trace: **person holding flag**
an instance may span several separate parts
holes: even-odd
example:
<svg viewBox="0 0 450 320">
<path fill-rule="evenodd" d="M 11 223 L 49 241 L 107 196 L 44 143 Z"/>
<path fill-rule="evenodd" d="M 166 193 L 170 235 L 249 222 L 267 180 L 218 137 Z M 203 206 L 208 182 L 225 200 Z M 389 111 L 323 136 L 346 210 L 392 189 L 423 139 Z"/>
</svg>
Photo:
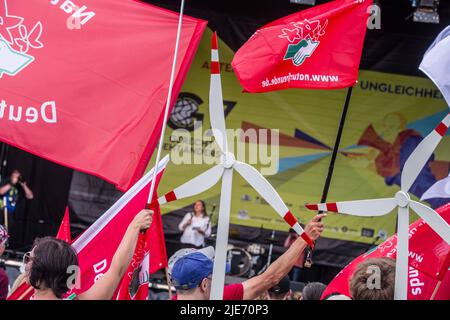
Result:
<svg viewBox="0 0 450 320">
<path fill-rule="evenodd" d="M 71 279 L 75 280 L 77 275 L 70 271 L 76 269 L 70 269 L 78 266 L 78 260 L 76 251 L 65 241 L 51 237 L 45 237 L 36 241 L 32 250 L 24 255 L 24 263 L 25 267 L 26 281 L 35 289 L 35 293 L 32 299 L 37 300 L 56 300 L 63 299 L 64 294 L 70 290 L 71 283 Z M 120 244 L 113 257 L 110 268 L 87 290 L 75 298 L 82 300 L 106 300 L 112 298 L 132 259 L 140 232 L 147 230 L 152 225 L 152 210 L 144 209 L 137 214 L 129 225 L 125 234 Z"/>
<path fill-rule="evenodd" d="M 169 273 L 173 284 L 177 291 L 177 295 L 172 298 L 172 300 L 208 300 L 210 296 L 214 259 L 214 247 L 208 247 L 199 250 L 191 249 L 182 249 L 175 253 L 169 260 Z M 262 294 L 279 283 L 290 271 L 299 257 L 306 248 L 307 244 L 303 238 L 299 237 L 290 247 L 287 251 L 271 264 L 265 272 L 241 283 L 226 285 L 224 288 L 223 300 L 254 300 Z M 321 219 L 327 216 L 325 214 L 319 214 L 314 217 L 306 227 L 305 231 L 313 241 L 318 239 L 324 229 L 324 225 Z"/>
</svg>

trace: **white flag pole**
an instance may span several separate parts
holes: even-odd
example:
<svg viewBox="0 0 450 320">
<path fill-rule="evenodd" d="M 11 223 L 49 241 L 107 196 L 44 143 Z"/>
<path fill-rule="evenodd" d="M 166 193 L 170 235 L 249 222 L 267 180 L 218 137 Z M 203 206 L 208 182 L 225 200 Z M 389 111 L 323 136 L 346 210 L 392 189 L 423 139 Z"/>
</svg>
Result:
<svg viewBox="0 0 450 320">
<path fill-rule="evenodd" d="M 181 6 L 179 16 L 178 28 L 177 32 L 176 43 L 175 47 L 172 67 L 168 93 L 164 116 L 157 153 L 155 167 L 157 168 L 160 160 L 163 143 L 167 124 L 169 111 L 171 104 L 171 99 L 173 88 L 173 84 L 175 75 L 175 71 L 177 62 L 180 38 L 181 34 L 183 14 L 184 10 L 185 0 L 181 0 Z M 155 187 L 157 172 L 157 170 L 154 170 L 148 201 L 149 205 L 152 201 Z"/>
</svg>

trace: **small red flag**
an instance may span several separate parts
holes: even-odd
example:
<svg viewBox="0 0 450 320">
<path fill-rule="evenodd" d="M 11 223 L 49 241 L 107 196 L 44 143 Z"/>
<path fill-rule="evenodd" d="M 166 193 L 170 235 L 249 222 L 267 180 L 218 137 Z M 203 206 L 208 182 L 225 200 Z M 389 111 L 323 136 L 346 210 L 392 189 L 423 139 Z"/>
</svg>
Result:
<svg viewBox="0 0 450 320">
<path fill-rule="evenodd" d="M 245 91 L 250 92 L 265 92 L 293 88 L 326 89 L 338 89 L 352 86 L 356 84 L 369 13 L 369 6 L 373 4 L 373 0 L 337 0 L 284 17 L 266 25 L 257 31 L 237 52 L 232 62 L 233 69 Z"/>
<path fill-rule="evenodd" d="M 69 243 L 71 243 L 71 236 L 70 225 L 69 210 L 67 206 L 66 209 L 66 210 L 62 221 L 60 227 L 56 236 L 57 239 L 60 239 L 65 241 Z"/>
</svg>

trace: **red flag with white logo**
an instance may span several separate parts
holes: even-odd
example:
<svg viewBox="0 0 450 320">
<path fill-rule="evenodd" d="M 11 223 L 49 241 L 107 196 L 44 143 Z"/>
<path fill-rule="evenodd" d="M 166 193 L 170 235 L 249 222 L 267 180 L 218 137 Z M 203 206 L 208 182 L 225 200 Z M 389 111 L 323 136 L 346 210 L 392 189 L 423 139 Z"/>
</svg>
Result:
<svg viewBox="0 0 450 320">
<path fill-rule="evenodd" d="M 421 219 L 420 219 L 409 226 L 409 261 L 408 284 L 408 300 L 424 300 L 439 299 L 446 300 L 450 299 L 450 274 L 448 270 L 450 267 L 450 246 Z M 358 257 L 348 264 L 330 283 L 324 292 L 322 298 L 334 293 L 338 293 L 350 296 L 349 280 L 359 264 L 367 259 L 372 258 L 388 257 L 394 259 L 396 258 L 396 254 L 397 234 L 390 238 L 371 251 Z M 450 203 L 437 209 L 436 212 L 449 223 L 450 221 Z"/>
<path fill-rule="evenodd" d="M 128 0 L 86 0 L 80 1 L 0 0 L 0 140 L 14 146 L 57 163 L 100 177 L 114 184 L 121 190 L 126 190 L 141 177 L 150 159 L 160 133 L 167 96 L 179 18 L 179 14 L 138 1 Z M 207 21 L 184 16 L 183 21 L 172 99 L 175 101 L 196 51 Z"/>
<path fill-rule="evenodd" d="M 263 92 L 293 88 L 328 89 L 335 89 L 353 86 L 356 82 L 369 15 L 369 8 L 372 4 L 372 0 L 335 0 L 282 18 L 268 24 L 256 31 L 254 35 L 238 50 L 232 62 L 233 69 L 245 91 L 250 92 Z"/>
</svg>

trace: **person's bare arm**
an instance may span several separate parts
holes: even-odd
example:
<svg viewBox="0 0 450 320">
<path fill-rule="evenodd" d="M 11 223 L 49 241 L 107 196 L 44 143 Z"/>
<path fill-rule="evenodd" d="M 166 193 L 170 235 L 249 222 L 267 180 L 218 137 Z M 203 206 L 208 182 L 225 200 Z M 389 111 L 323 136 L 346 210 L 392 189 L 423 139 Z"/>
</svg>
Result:
<svg viewBox="0 0 450 320">
<path fill-rule="evenodd" d="M 19 173 L 16 171 L 15 171 L 11 174 L 9 182 L 7 184 L 0 188 L 0 195 L 4 195 L 15 185 L 19 182 L 20 173 Z"/>
<path fill-rule="evenodd" d="M 19 184 L 22 186 L 22 187 L 25 193 L 25 197 L 30 200 L 34 198 L 34 195 L 32 191 L 28 186 L 26 182 L 23 182 Z"/>
<path fill-rule="evenodd" d="M 142 210 L 134 219 L 128 228 L 118 248 L 115 253 L 108 271 L 89 289 L 85 292 L 79 295 L 77 299 L 84 300 L 107 300 L 111 299 L 115 291 L 127 269 L 133 257 L 138 238 L 141 231 L 149 228 L 152 221 L 152 210 Z"/>
<path fill-rule="evenodd" d="M 260 275 L 243 282 L 244 290 L 244 300 L 253 300 L 272 287 L 279 283 L 283 277 L 287 275 L 295 264 L 295 263 L 308 244 L 300 236 L 289 248 L 285 253 L 272 263 L 264 273 Z M 327 215 L 325 214 L 321 214 L 314 217 L 308 225 L 306 226 L 305 231 L 314 242 L 319 237 L 323 230 L 323 223 L 319 221 Z"/>
<path fill-rule="evenodd" d="M 0 187 L 0 196 L 3 196 L 4 195 L 11 189 L 12 185 L 8 183 L 4 185 L 5 186 Z"/>
</svg>

